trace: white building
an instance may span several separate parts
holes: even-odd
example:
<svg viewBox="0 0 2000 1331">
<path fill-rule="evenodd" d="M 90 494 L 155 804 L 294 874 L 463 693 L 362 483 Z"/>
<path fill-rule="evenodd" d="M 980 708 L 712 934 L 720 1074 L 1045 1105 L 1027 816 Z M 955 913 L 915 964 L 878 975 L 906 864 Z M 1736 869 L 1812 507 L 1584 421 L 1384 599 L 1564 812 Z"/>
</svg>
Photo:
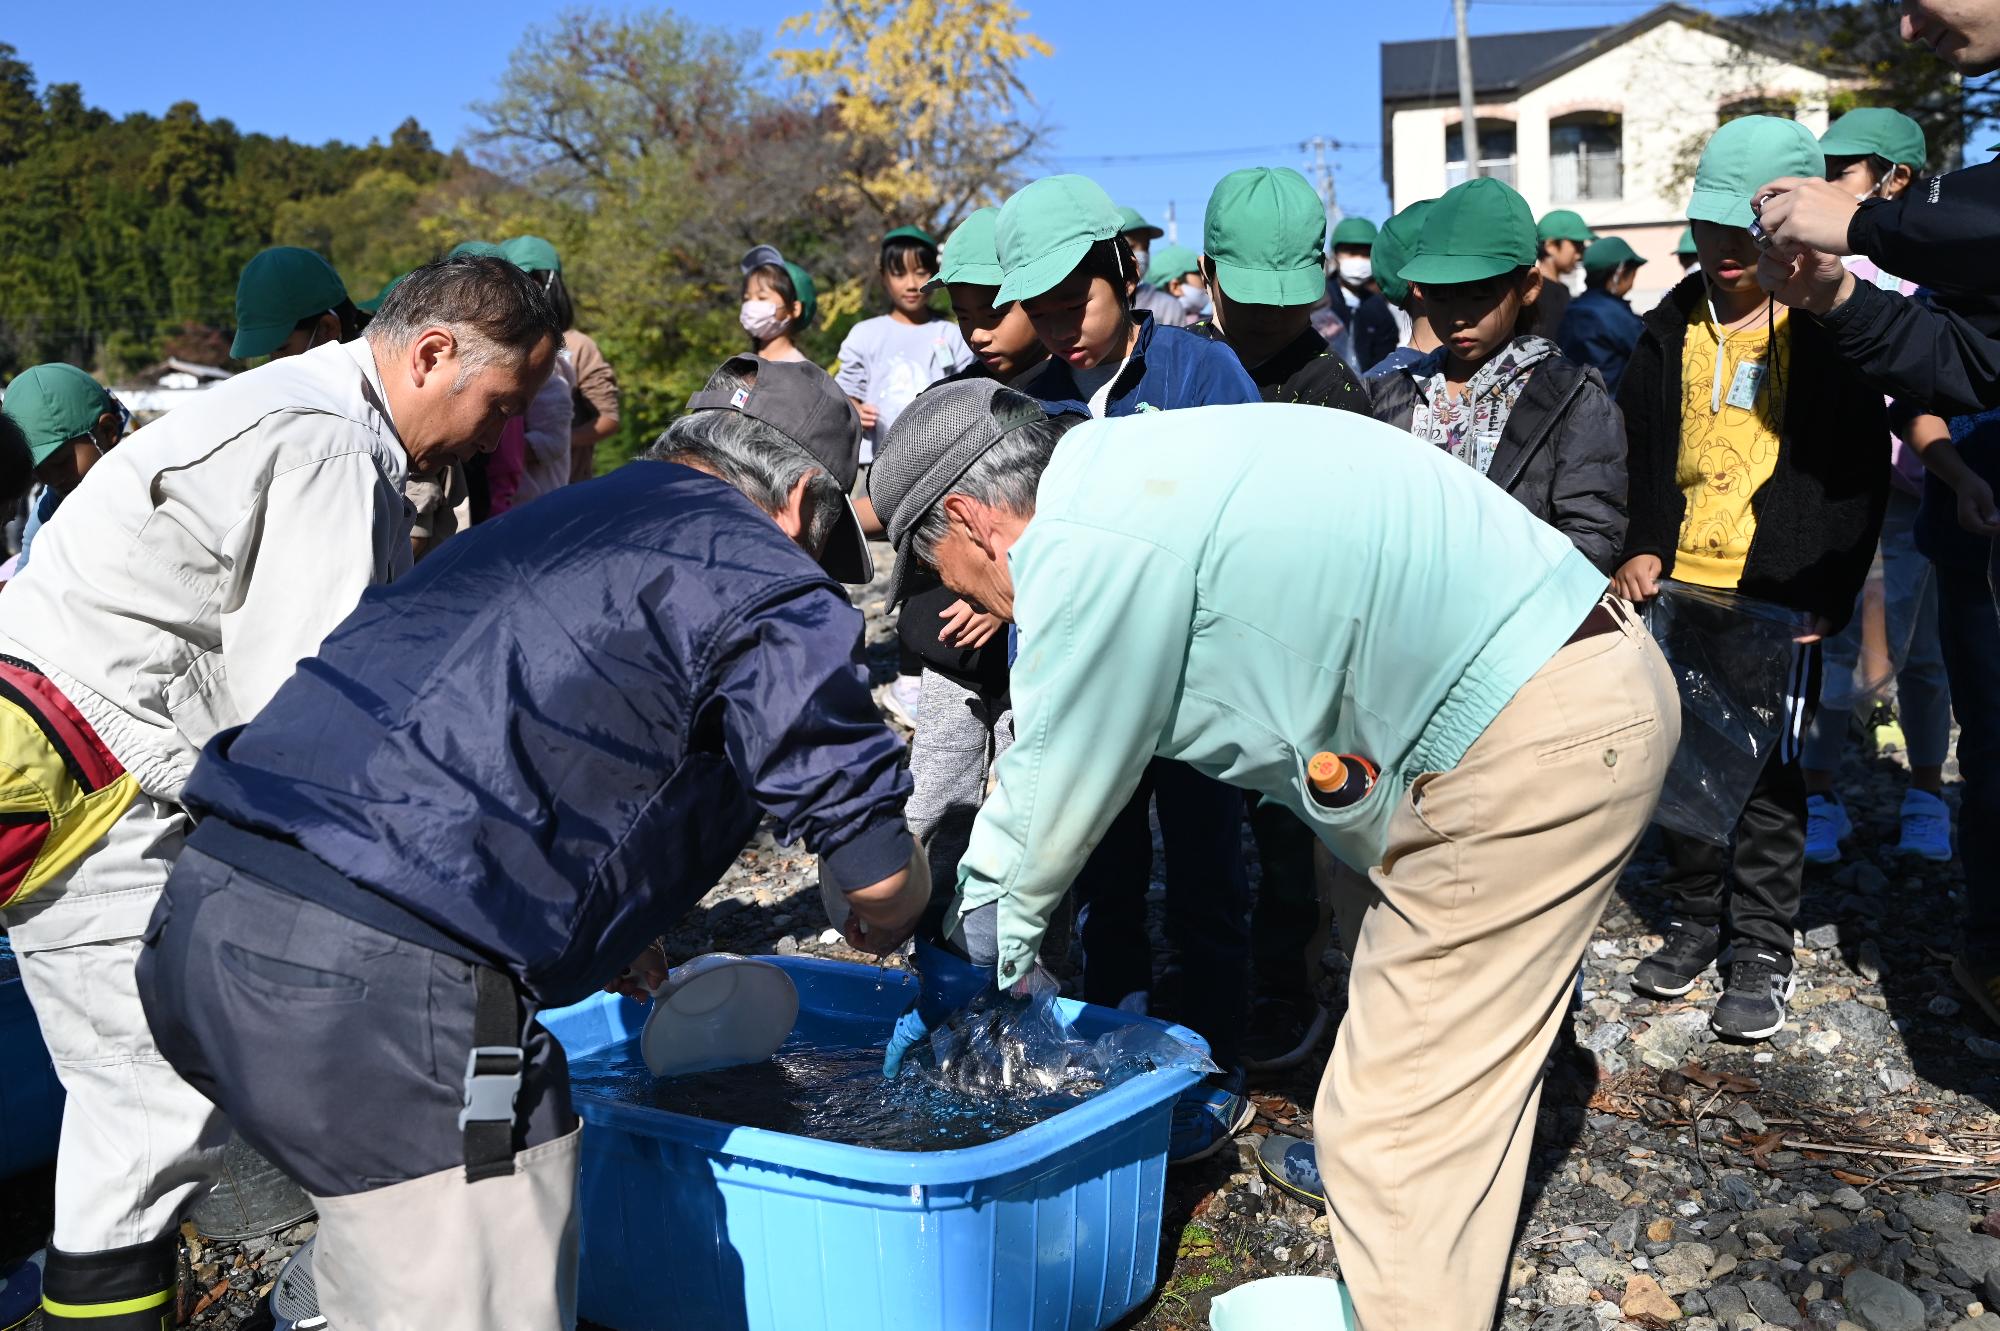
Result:
<svg viewBox="0 0 2000 1331">
<path fill-rule="evenodd" d="M 1688 183 L 1701 143 L 1725 118 L 1754 113 L 1793 115 L 1816 134 L 1826 129 L 1830 96 L 1857 83 L 1853 70 L 1812 67 L 1783 41 L 1671 2 L 1623 25 L 1475 37 L 1470 42 L 1482 171 L 1517 187 L 1538 217 L 1553 207 L 1574 208 L 1598 233 L 1622 235 L 1646 260 L 1632 303 L 1643 311 L 1680 278 L 1671 253 L 1684 224 Z M 1386 180 L 1395 206 L 1436 196 L 1466 177 L 1454 42 L 1448 39 L 1383 44 L 1381 55 Z"/>
</svg>

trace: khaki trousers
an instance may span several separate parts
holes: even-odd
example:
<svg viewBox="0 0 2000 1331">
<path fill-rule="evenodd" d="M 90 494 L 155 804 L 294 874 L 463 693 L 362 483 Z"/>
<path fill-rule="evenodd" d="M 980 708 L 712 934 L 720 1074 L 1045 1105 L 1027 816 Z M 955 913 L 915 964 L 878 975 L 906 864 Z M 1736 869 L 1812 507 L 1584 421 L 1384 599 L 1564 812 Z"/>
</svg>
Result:
<svg viewBox="0 0 2000 1331">
<path fill-rule="evenodd" d="M 1337 1255 L 1362 1331 L 1487 1331 L 1493 1323 L 1513 1245 L 1546 1058 L 1567 1012 L 1576 968 L 1608 896 L 1649 822 L 1680 732 L 1676 686 L 1650 636 L 1615 602 L 1622 628 L 1565 647 L 1519 691 L 1453 770 L 1420 776 L 1393 817 L 1386 853 L 1365 881 L 1349 873 L 1337 881 L 1343 938 L 1354 940 L 1348 1008 L 1316 1101 L 1315 1129 Z"/>
</svg>

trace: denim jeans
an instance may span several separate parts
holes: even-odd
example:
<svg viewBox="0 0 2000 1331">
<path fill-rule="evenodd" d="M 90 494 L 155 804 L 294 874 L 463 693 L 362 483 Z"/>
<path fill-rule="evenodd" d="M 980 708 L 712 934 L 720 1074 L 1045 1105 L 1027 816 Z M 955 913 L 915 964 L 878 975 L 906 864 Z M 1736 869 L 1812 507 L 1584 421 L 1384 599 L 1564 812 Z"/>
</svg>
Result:
<svg viewBox="0 0 2000 1331">
<path fill-rule="evenodd" d="M 1988 568 L 1969 568 L 1943 562 L 1935 566 L 1939 600 L 1939 629 L 1953 706 L 1960 728 L 1957 751 L 1962 782 L 1959 841 L 1965 896 L 1964 946 L 1974 950 L 2000 947 L 2000 815 L 2000 610 L 1996 605 L 1991 555 Z"/>
</svg>

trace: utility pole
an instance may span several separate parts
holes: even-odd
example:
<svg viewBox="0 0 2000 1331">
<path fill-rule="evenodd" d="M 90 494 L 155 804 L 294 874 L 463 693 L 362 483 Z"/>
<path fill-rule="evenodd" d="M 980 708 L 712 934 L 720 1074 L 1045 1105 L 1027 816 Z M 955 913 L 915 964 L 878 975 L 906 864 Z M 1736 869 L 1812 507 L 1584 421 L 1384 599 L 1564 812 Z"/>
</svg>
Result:
<svg viewBox="0 0 2000 1331">
<path fill-rule="evenodd" d="M 1170 200 L 1167 205 L 1166 212 L 1166 238 L 1169 243 L 1178 243 L 1176 208 L 1174 200 Z"/>
<path fill-rule="evenodd" d="M 1453 0 L 1456 31 L 1456 53 L 1461 114 L 1461 136 L 1469 180 L 1482 174 L 1477 129 L 1473 71 L 1467 26 L 1467 12 L 1469 0 Z"/>
<path fill-rule="evenodd" d="M 1328 148 L 1338 148 L 1338 143 L 1318 135 L 1301 144 L 1301 152 L 1310 151 L 1313 155 L 1312 167 L 1317 189 L 1322 198 L 1330 223 L 1338 222 L 1342 214 L 1337 203 L 1334 173 L 1327 159 Z"/>
</svg>

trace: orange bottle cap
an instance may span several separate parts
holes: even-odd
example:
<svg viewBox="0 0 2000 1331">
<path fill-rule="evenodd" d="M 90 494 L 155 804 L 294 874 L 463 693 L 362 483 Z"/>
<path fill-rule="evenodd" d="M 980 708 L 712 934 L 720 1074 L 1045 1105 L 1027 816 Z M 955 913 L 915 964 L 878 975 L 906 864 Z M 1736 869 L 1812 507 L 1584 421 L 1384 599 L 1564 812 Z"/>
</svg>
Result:
<svg viewBox="0 0 2000 1331">
<path fill-rule="evenodd" d="M 1345 784 L 1347 777 L 1346 765 L 1339 755 L 1323 751 L 1314 755 L 1307 764 L 1307 776 L 1312 785 L 1321 792 L 1332 794 Z"/>
</svg>

